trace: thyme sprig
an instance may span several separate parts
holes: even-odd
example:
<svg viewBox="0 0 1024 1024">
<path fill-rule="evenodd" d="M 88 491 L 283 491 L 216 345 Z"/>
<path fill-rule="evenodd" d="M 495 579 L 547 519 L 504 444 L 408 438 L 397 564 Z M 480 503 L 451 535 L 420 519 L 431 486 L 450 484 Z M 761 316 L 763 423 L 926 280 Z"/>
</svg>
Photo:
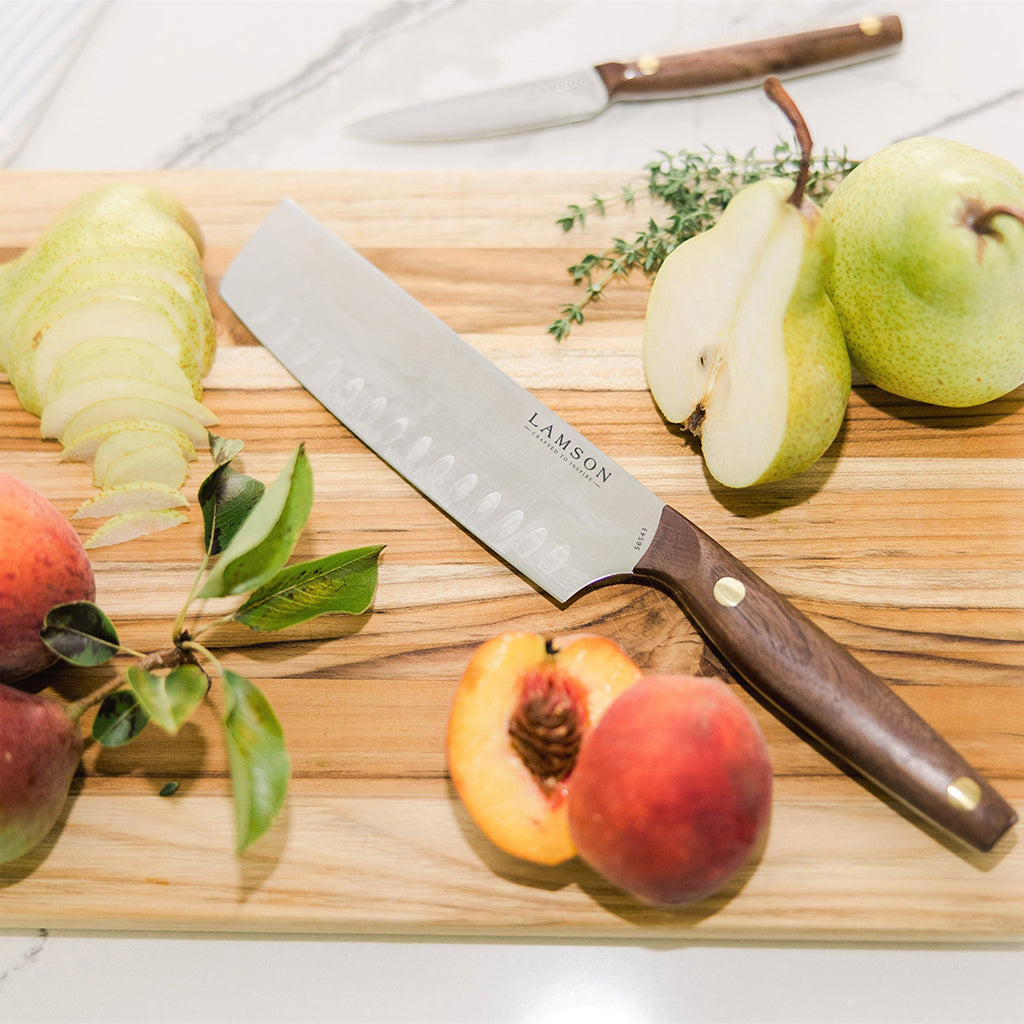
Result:
<svg viewBox="0 0 1024 1024">
<path fill-rule="evenodd" d="M 583 324 L 586 306 L 603 298 L 608 285 L 637 271 L 652 279 L 670 252 L 685 240 L 713 226 L 737 190 L 766 177 L 795 177 L 800 168 L 800 148 L 781 139 L 768 156 L 759 155 L 754 148 L 742 156 L 708 147 L 699 152 L 683 150 L 673 154 L 663 150 L 644 167 L 645 179 L 624 184 L 616 195 L 605 197 L 592 195 L 587 205 L 569 204 L 565 214 L 556 221 L 565 233 L 584 226 L 591 215 L 604 216 L 612 203 L 633 209 L 640 194 L 667 204 L 668 211 L 664 219 L 649 218 L 646 226 L 638 231 L 632 241 L 615 236 L 607 249 L 586 254 L 567 269 L 575 285 L 584 288 L 581 300 L 561 307 L 561 316 L 546 328 L 559 342 L 568 336 L 573 324 Z M 805 194 L 820 203 L 858 163 L 843 152 L 826 149 L 813 156 Z"/>
</svg>

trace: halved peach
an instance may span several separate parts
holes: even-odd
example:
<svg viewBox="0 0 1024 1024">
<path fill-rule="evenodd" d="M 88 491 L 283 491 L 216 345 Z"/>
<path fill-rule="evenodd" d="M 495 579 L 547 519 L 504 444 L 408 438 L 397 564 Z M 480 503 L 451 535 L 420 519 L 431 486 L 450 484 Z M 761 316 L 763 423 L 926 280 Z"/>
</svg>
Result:
<svg viewBox="0 0 1024 1024">
<path fill-rule="evenodd" d="M 492 638 L 477 649 L 464 674 L 450 710 L 447 740 L 448 765 L 453 784 L 474 821 L 495 844 L 508 853 L 536 863 L 554 865 L 572 858 L 577 853 L 569 832 L 566 801 L 579 748 L 586 733 L 593 728 L 616 697 L 641 679 L 641 671 L 612 640 L 587 634 L 548 641 L 538 634 L 510 632 Z"/>
</svg>

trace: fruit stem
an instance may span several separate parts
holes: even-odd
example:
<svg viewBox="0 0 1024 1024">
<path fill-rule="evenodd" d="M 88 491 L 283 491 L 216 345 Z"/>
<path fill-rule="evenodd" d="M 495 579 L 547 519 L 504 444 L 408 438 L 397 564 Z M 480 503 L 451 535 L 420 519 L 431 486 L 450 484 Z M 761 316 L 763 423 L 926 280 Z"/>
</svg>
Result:
<svg viewBox="0 0 1024 1024">
<path fill-rule="evenodd" d="M 801 159 L 794 189 L 787 201 L 798 209 L 802 205 L 807 184 L 809 180 L 813 143 L 807 124 L 795 103 L 776 76 L 770 76 L 765 80 L 763 88 L 768 97 L 780 108 L 792 125 L 801 154 Z"/>
<path fill-rule="evenodd" d="M 1001 237 L 999 232 L 993 227 L 993 221 L 997 216 L 1004 215 L 1012 217 L 1024 226 L 1024 209 L 1007 205 L 998 204 L 985 208 L 970 219 L 970 226 L 978 235 L 995 235 Z"/>
<path fill-rule="evenodd" d="M 112 692 L 124 686 L 124 681 L 120 674 L 114 678 L 78 700 L 67 705 L 65 709 L 73 721 L 77 722 L 87 709 L 99 703 Z"/>
</svg>

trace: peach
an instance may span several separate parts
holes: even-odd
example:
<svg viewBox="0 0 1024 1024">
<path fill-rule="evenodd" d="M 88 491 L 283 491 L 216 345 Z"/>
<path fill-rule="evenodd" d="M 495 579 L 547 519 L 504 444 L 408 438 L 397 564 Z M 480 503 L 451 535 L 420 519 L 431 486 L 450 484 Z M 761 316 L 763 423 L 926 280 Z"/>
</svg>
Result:
<svg viewBox="0 0 1024 1024">
<path fill-rule="evenodd" d="M 495 844 L 508 853 L 536 863 L 554 865 L 572 858 L 576 851 L 569 834 L 566 801 L 580 744 L 618 695 L 642 678 L 640 670 L 612 640 L 587 634 L 548 642 L 540 635 L 520 632 L 501 634 L 484 643 L 473 656 L 461 680 L 450 711 L 447 739 L 447 756 L 452 782 L 474 821 Z"/>
<path fill-rule="evenodd" d="M 58 659 L 43 643 L 39 634 L 46 615 L 54 605 L 77 600 L 94 600 L 95 582 L 89 558 L 76 532 L 61 512 L 44 496 L 14 476 L 0 472 L 0 681 L 12 683 L 41 671 Z"/>
<path fill-rule="evenodd" d="M 649 676 L 620 696 L 582 743 L 568 800 L 569 832 L 582 860 L 615 885 L 650 904 L 669 906 L 699 900 L 719 890 L 747 861 L 766 828 L 770 814 L 772 773 L 766 745 L 759 727 L 741 700 L 721 680 L 683 676 Z"/>
</svg>

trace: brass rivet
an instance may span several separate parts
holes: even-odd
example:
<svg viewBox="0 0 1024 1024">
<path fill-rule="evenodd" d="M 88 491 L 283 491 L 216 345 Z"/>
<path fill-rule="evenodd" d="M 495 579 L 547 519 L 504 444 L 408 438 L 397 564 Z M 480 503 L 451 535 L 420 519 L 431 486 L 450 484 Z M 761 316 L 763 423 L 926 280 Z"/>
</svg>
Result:
<svg viewBox="0 0 1024 1024">
<path fill-rule="evenodd" d="M 719 579 L 715 584 L 713 591 L 715 599 L 722 605 L 728 607 L 735 607 L 743 601 L 746 595 L 745 585 L 740 581 L 732 577 L 725 576 Z"/>
<path fill-rule="evenodd" d="M 948 799 L 953 806 L 968 811 L 974 810 L 981 801 L 981 788 L 975 780 L 965 776 L 961 776 L 953 780 L 947 787 Z"/>
<path fill-rule="evenodd" d="M 660 59 L 654 55 L 643 55 L 636 62 L 637 67 L 641 74 L 647 76 L 655 74 L 660 69 Z"/>
<path fill-rule="evenodd" d="M 876 16 L 863 18 L 859 23 L 860 31 L 867 36 L 874 36 L 879 34 L 882 29 L 882 22 L 880 18 Z"/>
</svg>

